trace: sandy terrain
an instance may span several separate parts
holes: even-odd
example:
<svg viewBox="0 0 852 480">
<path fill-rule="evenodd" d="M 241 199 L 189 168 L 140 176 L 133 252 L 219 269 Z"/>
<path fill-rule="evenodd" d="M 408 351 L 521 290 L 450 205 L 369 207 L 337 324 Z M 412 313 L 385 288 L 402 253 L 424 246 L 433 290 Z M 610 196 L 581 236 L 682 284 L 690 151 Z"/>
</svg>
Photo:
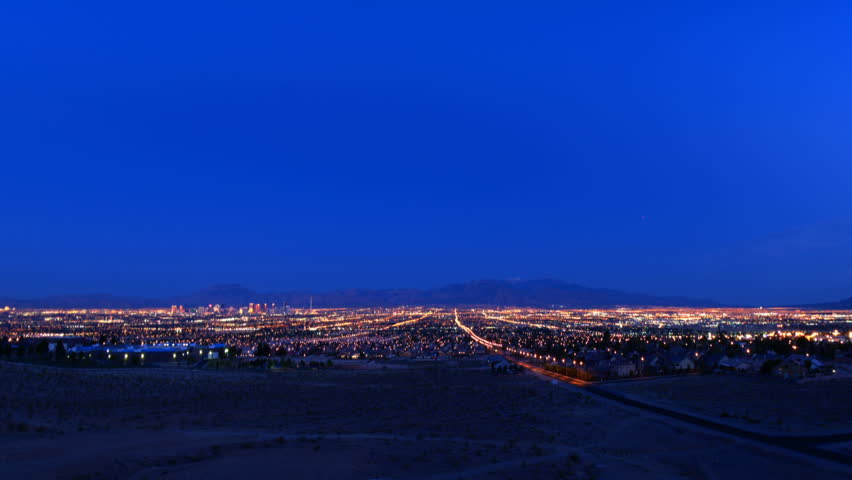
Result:
<svg viewBox="0 0 852 480">
<path fill-rule="evenodd" d="M 279 372 L 220 372 L 153 369 L 77 370 L 0 363 L 2 417 L 0 421 L 0 467 L 12 478 L 228 478 L 275 475 L 290 478 L 342 479 L 561 478 L 797 478 L 818 475 L 841 479 L 850 472 L 843 467 L 717 435 L 631 411 L 581 393 L 560 388 L 530 375 L 492 375 L 488 369 L 426 367 L 360 370 L 291 370 Z"/>
<path fill-rule="evenodd" d="M 852 379 L 845 378 L 800 384 L 769 376 L 715 375 L 665 377 L 656 379 L 604 384 L 606 388 L 660 405 L 683 411 L 696 413 L 712 419 L 752 430 L 773 434 L 813 435 L 852 432 Z"/>
</svg>

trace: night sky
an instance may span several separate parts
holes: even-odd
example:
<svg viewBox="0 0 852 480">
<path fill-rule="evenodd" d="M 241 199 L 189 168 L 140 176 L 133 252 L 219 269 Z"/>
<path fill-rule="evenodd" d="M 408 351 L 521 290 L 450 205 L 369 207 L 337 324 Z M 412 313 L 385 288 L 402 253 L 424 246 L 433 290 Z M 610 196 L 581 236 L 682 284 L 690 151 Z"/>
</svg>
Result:
<svg viewBox="0 0 852 480">
<path fill-rule="evenodd" d="M 852 11 L 846 2 L 762 2 L 653 2 L 638 8 L 637 2 L 205 2 L 4 2 L 0 9 L 0 298 L 99 292 L 127 295 L 183 294 L 217 283 L 239 283 L 258 290 L 327 289 L 354 287 L 430 287 L 482 278 L 552 278 L 649 294 L 707 296 L 723 302 L 781 304 L 835 300 L 852 295 Z"/>
</svg>

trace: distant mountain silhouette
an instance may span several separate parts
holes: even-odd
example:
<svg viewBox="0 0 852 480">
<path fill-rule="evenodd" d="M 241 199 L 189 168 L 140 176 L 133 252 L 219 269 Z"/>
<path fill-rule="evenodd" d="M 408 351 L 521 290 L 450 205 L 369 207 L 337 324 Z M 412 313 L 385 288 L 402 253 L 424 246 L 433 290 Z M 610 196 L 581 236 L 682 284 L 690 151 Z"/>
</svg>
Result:
<svg viewBox="0 0 852 480">
<path fill-rule="evenodd" d="M 822 303 L 818 304 L 810 304 L 795 306 L 801 308 L 819 310 L 852 310 L 852 297 L 846 299 L 835 302 Z"/>
<path fill-rule="evenodd" d="M 313 297 L 313 306 L 319 308 L 342 307 L 367 307 L 412 305 L 435 306 L 492 306 L 589 308 L 623 306 L 697 306 L 711 307 L 720 305 L 713 300 L 678 297 L 663 297 L 622 292 L 618 290 L 590 288 L 555 280 L 510 281 L 494 280 L 479 280 L 461 284 L 456 284 L 430 289 L 352 289 L 327 292 L 279 292 L 259 293 L 236 284 L 214 286 L 189 295 L 162 298 L 120 297 L 108 295 L 55 296 L 29 300 L 0 299 L 0 306 L 8 305 L 20 308 L 128 308 L 167 307 L 172 305 L 196 306 L 214 304 L 230 306 L 244 306 L 251 302 L 285 304 L 305 308 Z"/>
<path fill-rule="evenodd" d="M 247 305 L 252 302 L 258 302 L 258 293 L 254 291 L 237 284 L 228 284 L 226 285 L 218 285 L 203 289 L 191 295 L 171 298 L 165 303 L 172 305 L 189 305 L 194 306 L 214 304 L 229 305 Z"/>
<path fill-rule="evenodd" d="M 51 296 L 35 299 L 22 299 L 0 298 L 0 309 L 4 306 L 10 306 L 18 308 L 129 308 L 157 307 L 162 305 L 158 300 L 139 297 L 121 297 L 108 294 L 90 294 L 88 295 L 73 295 Z"/>
</svg>

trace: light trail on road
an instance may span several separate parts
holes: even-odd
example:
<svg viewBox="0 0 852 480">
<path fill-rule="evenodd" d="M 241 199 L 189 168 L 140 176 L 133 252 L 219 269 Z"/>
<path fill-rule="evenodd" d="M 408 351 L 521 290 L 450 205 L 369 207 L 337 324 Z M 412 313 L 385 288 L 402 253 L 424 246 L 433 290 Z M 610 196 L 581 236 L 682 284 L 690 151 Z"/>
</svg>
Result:
<svg viewBox="0 0 852 480">
<path fill-rule="evenodd" d="M 852 456 L 842 452 L 819 448 L 823 445 L 838 442 L 846 442 L 852 440 L 852 433 L 836 434 L 817 436 L 774 436 L 752 431 L 678 411 L 624 396 L 599 386 L 601 382 L 589 382 L 553 372 L 506 355 L 507 359 L 533 372 L 580 388 L 584 391 L 628 406 L 718 432 L 777 447 L 789 449 L 803 454 L 836 462 L 847 465 L 852 465 Z M 480 344 L 504 354 L 501 345 L 489 341 L 475 334 L 471 328 L 461 323 L 455 310 L 455 323 L 475 341 Z"/>
<path fill-rule="evenodd" d="M 458 309 L 454 310 L 455 318 L 455 322 L 458 327 L 464 331 L 475 341 L 480 344 L 489 348 L 496 349 L 502 349 L 502 345 L 489 341 L 481 337 L 474 333 L 472 329 L 463 324 L 459 319 L 457 310 Z"/>
<path fill-rule="evenodd" d="M 427 318 L 433 314 L 433 312 L 429 312 L 424 315 L 418 318 L 399 322 L 393 324 L 382 328 L 381 330 L 412 324 L 423 320 Z"/>
</svg>

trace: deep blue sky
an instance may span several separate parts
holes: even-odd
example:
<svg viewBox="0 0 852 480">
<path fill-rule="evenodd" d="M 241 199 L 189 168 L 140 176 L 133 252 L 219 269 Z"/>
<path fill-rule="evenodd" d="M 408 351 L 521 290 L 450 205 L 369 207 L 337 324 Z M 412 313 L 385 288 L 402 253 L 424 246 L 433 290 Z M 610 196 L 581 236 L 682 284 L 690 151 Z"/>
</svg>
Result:
<svg viewBox="0 0 852 480">
<path fill-rule="evenodd" d="M 0 8 L 0 273 L 0 297 L 93 292 L 148 295 L 185 293 L 214 283 L 237 282 L 262 290 L 362 287 L 426 287 L 480 278 L 558 278 L 582 284 L 650 293 L 710 296 L 724 302 L 794 303 L 852 296 L 852 11 L 841 3 L 657 2 L 638 7 L 635 2 L 205 2 L 5 2 Z"/>
</svg>

